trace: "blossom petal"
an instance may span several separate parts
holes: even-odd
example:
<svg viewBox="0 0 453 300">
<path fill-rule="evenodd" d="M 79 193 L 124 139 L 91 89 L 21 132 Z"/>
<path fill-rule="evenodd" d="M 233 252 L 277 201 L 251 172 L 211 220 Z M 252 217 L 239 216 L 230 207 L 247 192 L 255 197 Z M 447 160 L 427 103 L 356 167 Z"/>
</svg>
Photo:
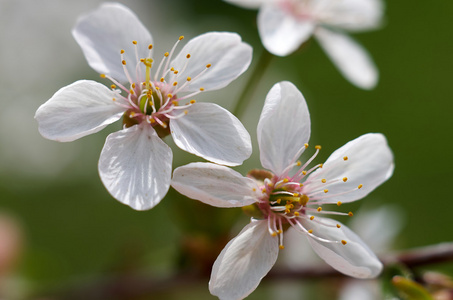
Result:
<svg viewBox="0 0 453 300">
<path fill-rule="evenodd" d="M 58 91 L 45 103 L 39 107 L 35 115 L 39 127 L 38 128 L 42 136 L 48 139 L 64 142 L 72 141 L 87 135 L 100 131 L 108 125 L 118 120 L 125 111 L 123 107 L 116 105 L 112 99 L 114 96 L 113 92 L 103 85 L 94 81 L 85 80 L 81 80 L 62 88 Z"/>
<path fill-rule="evenodd" d="M 171 150 L 158 136 L 152 127 L 145 123 L 139 124 L 111 134 L 108 136 L 100 157 L 98 168 L 101 179 L 107 189 L 114 198 L 136 210 L 146 210 L 152 208 L 160 202 L 167 192 L 169 188 L 171 180 L 172 156 Z"/>
<path fill-rule="evenodd" d="M 250 135 L 239 120 L 231 113 L 218 105 L 211 103 L 196 103 L 187 108 L 187 115 L 170 121 L 171 134 L 177 146 L 186 151 L 201 157 L 207 160 L 220 164 L 231 166 L 239 165 L 251 155 L 252 149 Z"/>
<path fill-rule="evenodd" d="M 355 201 L 364 197 L 385 181 L 392 176 L 394 168 L 394 161 L 392 152 L 388 145 L 384 135 L 377 133 L 369 133 L 349 142 L 334 152 L 323 165 L 323 167 L 315 171 L 308 179 L 304 185 L 305 189 L 311 193 L 315 193 L 318 190 L 328 189 L 328 192 L 321 201 L 328 203 L 347 202 Z M 321 183 L 321 179 L 326 179 L 326 183 Z"/>
<path fill-rule="evenodd" d="M 245 8 L 254 9 L 258 9 L 261 5 L 275 1 L 276 0 L 222 0 L 229 3 L 235 5 Z"/>
<path fill-rule="evenodd" d="M 193 199 L 196 199 L 210 205 L 218 207 L 240 207 L 252 204 L 257 201 L 259 188 L 255 181 L 249 178 L 243 176 L 239 173 L 227 167 L 209 163 L 192 163 L 175 169 L 173 174 L 172 185 L 178 192 Z"/>
<path fill-rule="evenodd" d="M 261 280 L 269 271 L 275 263 L 278 255 L 278 238 L 270 235 L 268 231 L 267 221 L 253 221 L 249 224 L 233 239 L 227 244 L 213 265 L 209 287 L 210 293 L 224 300 L 243 299 L 253 291 L 258 285 Z"/>
<path fill-rule="evenodd" d="M 382 264 L 375 255 L 363 241 L 353 232 L 349 228 L 337 221 L 330 219 L 316 217 L 317 222 L 306 219 L 300 219 L 300 221 L 305 228 L 313 230 L 313 235 L 319 238 L 335 242 L 327 242 L 321 241 L 310 235 L 307 236 L 309 242 L 315 252 L 331 266 L 340 272 L 353 277 L 360 278 L 373 278 L 379 275 L 382 269 Z M 347 242 L 344 246 L 341 241 Z M 342 227 L 337 228 L 337 224 Z"/>
<path fill-rule="evenodd" d="M 275 55 L 282 56 L 286 56 L 297 50 L 302 44 L 304 42 L 310 38 L 315 28 L 315 22 L 307 19 L 303 20 L 297 19 L 287 12 L 282 6 L 277 3 L 271 3 L 262 6 L 258 14 L 258 27 L 260 36 L 263 44 L 268 51 Z"/>
<path fill-rule="evenodd" d="M 125 49 L 124 58 L 127 64 L 126 66 L 131 76 L 135 79 L 137 59 L 135 53 L 135 48 L 132 42 L 137 41 L 138 58 L 144 58 L 148 56 L 148 45 L 152 43 L 152 38 L 150 34 L 137 17 L 130 9 L 123 5 L 118 3 L 106 3 L 101 5 L 98 9 L 80 17 L 72 32 L 74 37 L 81 48 L 89 64 L 95 71 L 109 75 L 119 81 L 124 83 L 129 81 L 123 70 L 123 66 L 120 51 Z"/>
<path fill-rule="evenodd" d="M 262 166 L 280 175 L 285 168 L 297 160 L 305 148 L 303 144 L 307 143 L 310 137 L 310 118 L 308 108 L 304 98 L 300 91 L 290 82 L 284 81 L 274 85 L 267 95 L 257 128 L 257 135 L 260 151 L 260 155 Z"/>
<path fill-rule="evenodd" d="M 320 21 L 331 26 L 340 28 L 351 31 L 361 31 L 374 29 L 380 26 L 384 11 L 384 4 L 382 0 L 344 0 L 340 1 L 327 1 L 322 13 L 321 20 Z"/>
<path fill-rule="evenodd" d="M 322 47 L 333 62 L 345 78 L 358 87 L 365 89 L 371 89 L 376 86 L 378 79 L 378 71 L 372 59 L 364 48 L 350 37 L 341 33 L 322 28 L 318 28 L 315 33 L 315 36 Z"/>
<path fill-rule="evenodd" d="M 198 36 L 190 40 L 183 48 L 169 66 L 181 72 L 176 75 L 171 73 L 170 82 L 177 80 L 176 77 L 183 78 L 191 77 L 192 79 L 188 85 L 182 90 L 186 92 L 197 91 L 201 88 L 208 90 L 216 90 L 224 87 L 247 70 L 251 62 L 252 56 L 252 50 L 251 46 L 243 42 L 238 34 L 226 32 L 210 32 Z M 186 58 L 189 53 L 191 58 Z M 205 72 L 204 73 L 198 77 L 201 72 Z M 212 65 L 207 69 L 208 64 Z"/>
</svg>

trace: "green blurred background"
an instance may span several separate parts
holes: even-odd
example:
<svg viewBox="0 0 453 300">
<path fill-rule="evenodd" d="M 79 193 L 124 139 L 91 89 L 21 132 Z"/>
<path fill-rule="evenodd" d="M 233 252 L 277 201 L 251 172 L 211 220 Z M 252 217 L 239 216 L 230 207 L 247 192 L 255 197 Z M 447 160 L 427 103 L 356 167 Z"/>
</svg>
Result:
<svg viewBox="0 0 453 300">
<path fill-rule="evenodd" d="M 88 66 L 70 31 L 79 15 L 97 8 L 101 1 L 0 0 L 0 84 L 2 95 L 0 102 L 0 218 L 6 219 L 15 229 L 19 239 L 16 262 L 7 268 L 0 287 L 8 291 L 10 299 L 23 299 L 37 291 L 43 294 L 64 292 L 118 274 L 142 274 L 158 280 L 184 270 L 195 269 L 205 273 L 211 255 L 218 254 L 224 243 L 249 221 L 239 210 L 214 209 L 184 198 L 173 191 L 154 209 L 144 212 L 137 212 L 111 198 L 102 185 L 97 172 L 97 161 L 106 136 L 121 127 L 119 122 L 94 135 L 69 143 L 59 143 L 46 140 L 38 134 L 33 112 L 60 88 L 79 79 L 99 79 L 98 74 Z M 244 174 L 249 170 L 260 166 L 256 136 L 256 127 L 266 94 L 274 83 L 284 80 L 292 81 L 303 93 L 310 109 L 312 125 L 311 144 L 321 144 L 323 149 L 316 162 L 322 162 L 333 151 L 348 141 L 368 132 L 383 132 L 395 154 L 396 169 L 392 178 L 361 202 L 349 205 L 347 209 L 356 210 L 365 202 L 370 209 L 391 202 L 403 211 L 405 225 L 395 245 L 396 250 L 450 241 L 453 237 L 451 183 L 453 179 L 452 138 L 453 80 L 453 2 L 444 0 L 424 1 L 399 0 L 387 3 L 385 23 L 381 30 L 353 35 L 371 53 L 380 72 L 380 82 L 374 90 L 366 91 L 354 87 L 341 76 L 315 41 L 310 41 L 304 49 L 288 57 L 273 59 L 253 95 L 242 121 L 251 134 L 254 145 L 254 155 L 236 170 Z M 196 99 L 215 102 L 232 111 L 263 49 L 256 29 L 256 11 L 242 9 L 217 0 L 120 1 L 133 10 L 153 35 L 158 54 L 170 49 L 180 34 L 188 39 L 208 31 L 234 31 L 254 47 L 254 59 L 249 70 L 224 90 L 207 93 Z M 215 299 L 208 293 L 206 281 L 164 290 L 154 297 L 136 299 Z M 266 281 L 248 299 L 279 299 L 287 289 L 287 282 Z M 174 167 L 201 159 L 180 150 L 167 138 L 174 151 Z M 433 268 L 453 271 L 452 263 Z M 309 299 L 328 299 L 321 295 Z M 300 299 L 295 294 L 285 299 Z"/>
</svg>

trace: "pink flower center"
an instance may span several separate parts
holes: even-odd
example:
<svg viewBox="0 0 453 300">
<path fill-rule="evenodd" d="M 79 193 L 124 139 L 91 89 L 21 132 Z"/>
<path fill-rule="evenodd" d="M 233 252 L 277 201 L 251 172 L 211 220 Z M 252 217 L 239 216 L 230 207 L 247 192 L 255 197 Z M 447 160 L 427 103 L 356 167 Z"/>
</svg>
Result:
<svg viewBox="0 0 453 300">
<path fill-rule="evenodd" d="M 325 199 L 330 198 L 352 192 L 362 188 L 361 184 L 357 187 L 342 193 L 333 194 L 329 194 L 328 184 L 340 182 L 347 182 L 348 178 L 344 177 L 340 179 L 327 180 L 319 177 L 322 172 L 308 176 L 319 168 L 323 168 L 322 164 L 316 165 L 308 170 L 304 169 L 310 164 L 320 151 L 321 147 L 315 146 L 316 151 L 312 157 L 303 165 L 299 161 L 287 167 L 280 176 L 275 175 L 271 178 L 265 178 L 264 184 L 261 188 L 262 196 L 259 200 L 258 206 L 264 216 L 268 221 L 268 225 L 269 233 L 273 236 L 279 236 L 280 245 L 280 249 L 284 249 L 283 242 L 283 233 L 284 229 L 291 227 L 320 241 L 328 243 L 338 243 L 347 244 L 345 240 L 338 241 L 332 240 L 327 240 L 320 237 L 310 228 L 306 228 L 306 222 L 300 222 L 303 220 L 314 222 L 325 226 L 332 227 L 332 225 L 325 224 L 316 218 L 315 215 L 324 214 L 332 215 L 353 216 L 352 212 L 345 213 L 334 211 L 323 210 L 322 204 L 332 204 L 332 202 L 326 202 Z M 294 168 L 298 168 L 294 175 L 290 176 L 287 174 Z M 346 163 L 349 158 L 345 156 L 343 159 Z M 335 205 L 339 206 L 342 204 L 339 200 Z M 337 223 L 335 227 L 339 228 L 342 226 Z M 308 149 L 308 143 L 304 146 Z"/>
<path fill-rule="evenodd" d="M 181 71 L 170 66 L 170 62 L 177 45 L 185 37 L 181 36 L 170 51 L 165 53 L 153 77 L 151 73 L 153 65 L 152 53 L 153 45 L 148 45 L 148 56 L 145 58 L 139 58 L 137 48 L 138 46 L 136 41 L 132 42 L 135 48 L 136 64 L 134 77 L 132 76 L 126 67 L 127 63 L 124 59 L 124 50 L 120 50 L 121 56 L 121 62 L 125 74 L 129 82 L 129 87 L 127 87 L 106 74 L 101 74 L 101 78 L 107 78 L 112 81 L 111 89 L 115 92 L 116 97 L 112 99 L 117 104 L 127 109 L 124 117 L 123 122 L 127 127 L 145 122 L 157 129 L 168 129 L 169 123 L 172 119 L 176 119 L 188 114 L 188 108 L 197 101 L 193 99 L 183 104 L 187 100 L 204 91 L 204 88 L 199 88 L 199 90 L 180 97 L 177 94 L 184 91 L 187 86 L 195 81 L 211 67 L 211 64 L 206 65 L 206 68 L 194 77 L 180 78 L 179 74 L 185 70 L 190 60 L 191 54 L 186 55 L 186 62 Z M 143 73 L 143 64 L 145 68 Z"/>
</svg>

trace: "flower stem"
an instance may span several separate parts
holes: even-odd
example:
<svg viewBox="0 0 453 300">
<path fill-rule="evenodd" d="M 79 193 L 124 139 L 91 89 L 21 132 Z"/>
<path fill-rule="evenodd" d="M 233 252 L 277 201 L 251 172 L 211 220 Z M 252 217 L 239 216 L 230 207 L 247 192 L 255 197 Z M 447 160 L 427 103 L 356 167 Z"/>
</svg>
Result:
<svg viewBox="0 0 453 300">
<path fill-rule="evenodd" d="M 263 76 L 267 67 L 274 56 L 267 51 L 263 47 L 263 49 L 253 72 L 249 77 L 249 78 L 242 93 L 238 99 L 234 108 L 233 114 L 240 119 L 243 115 L 249 103 L 253 97 L 254 92 L 259 82 Z"/>
</svg>

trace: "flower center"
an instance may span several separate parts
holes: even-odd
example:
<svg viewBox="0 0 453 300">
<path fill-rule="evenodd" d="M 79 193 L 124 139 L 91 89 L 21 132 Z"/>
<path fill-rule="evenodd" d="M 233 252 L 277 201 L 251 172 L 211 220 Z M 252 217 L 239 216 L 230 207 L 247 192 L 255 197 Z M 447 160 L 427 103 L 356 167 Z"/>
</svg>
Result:
<svg viewBox="0 0 453 300">
<path fill-rule="evenodd" d="M 319 164 L 307 170 L 304 169 L 312 162 L 319 152 L 321 148 L 320 146 L 315 146 L 316 152 L 304 165 L 299 161 L 289 166 L 284 170 L 280 176 L 270 175 L 263 179 L 263 184 L 260 189 L 263 195 L 259 200 L 257 204 L 264 218 L 268 220 L 268 225 L 269 233 L 273 236 L 278 236 L 280 244 L 280 248 L 283 249 L 283 231 L 289 227 L 293 227 L 298 231 L 322 242 L 331 243 L 341 243 L 345 245 L 347 241 L 341 240 L 342 241 L 327 240 L 322 238 L 310 228 L 306 228 L 308 223 L 304 221 L 311 221 L 325 226 L 332 227 L 315 217 L 315 215 L 332 215 L 353 216 L 352 212 L 346 213 L 334 211 L 323 210 L 322 205 L 327 204 L 335 204 L 339 207 L 342 203 L 340 201 L 336 202 L 326 201 L 326 199 L 352 192 L 362 188 L 361 184 L 357 187 L 347 191 L 335 194 L 329 194 L 328 184 L 333 184 L 344 183 L 348 181 L 347 177 L 328 180 L 324 178 L 318 178 L 324 173 L 320 172 L 308 176 L 319 168 L 323 168 L 323 164 Z M 298 168 L 294 174 L 290 177 L 289 172 L 296 167 Z M 344 163 L 348 163 L 348 158 L 346 155 L 342 160 Z M 334 227 L 340 228 L 342 226 L 338 224 Z M 307 143 L 304 148 L 309 148 Z"/>
<path fill-rule="evenodd" d="M 191 100 L 186 103 L 181 103 L 204 91 L 203 87 L 197 91 L 181 97 L 176 96 L 179 92 L 184 92 L 187 86 L 195 81 L 211 67 L 211 63 L 205 66 L 207 67 L 193 78 L 189 76 L 180 82 L 180 74 L 184 72 L 189 62 L 191 54 L 186 55 L 186 62 L 181 70 L 177 70 L 169 64 L 178 43 L 185 37 L 181 36 L 170 51 L 165 53 L 152 78 L 152 70 L 153 64 L 152 53 L 153 45 L 148 45 L 148 56 L 145 58 L 139 58 L 137 48 L 138 46 L 136 41 L 132 42 L 135 48 L 136 63 L 135 68 L 135 78 L 130 74 L 124 55 L 125 51 L 121 49 L 121 63 L 123 67 L 124 73 L 129 82 L 129 88 L 107 75 L 101 74 L 101 78 L 107 78 L 114 83 L 110 86 L 115 93 L 114 102 L 126 109 L 123 119 L 123 124 L 128 127 L 145 122 L 154 128 L 160 137 L 170 134 L 169 124 L 173 119 L 177 119 L 184 116 L 189 113 L 188 108 L 197 101 Z"/>
</svg>

